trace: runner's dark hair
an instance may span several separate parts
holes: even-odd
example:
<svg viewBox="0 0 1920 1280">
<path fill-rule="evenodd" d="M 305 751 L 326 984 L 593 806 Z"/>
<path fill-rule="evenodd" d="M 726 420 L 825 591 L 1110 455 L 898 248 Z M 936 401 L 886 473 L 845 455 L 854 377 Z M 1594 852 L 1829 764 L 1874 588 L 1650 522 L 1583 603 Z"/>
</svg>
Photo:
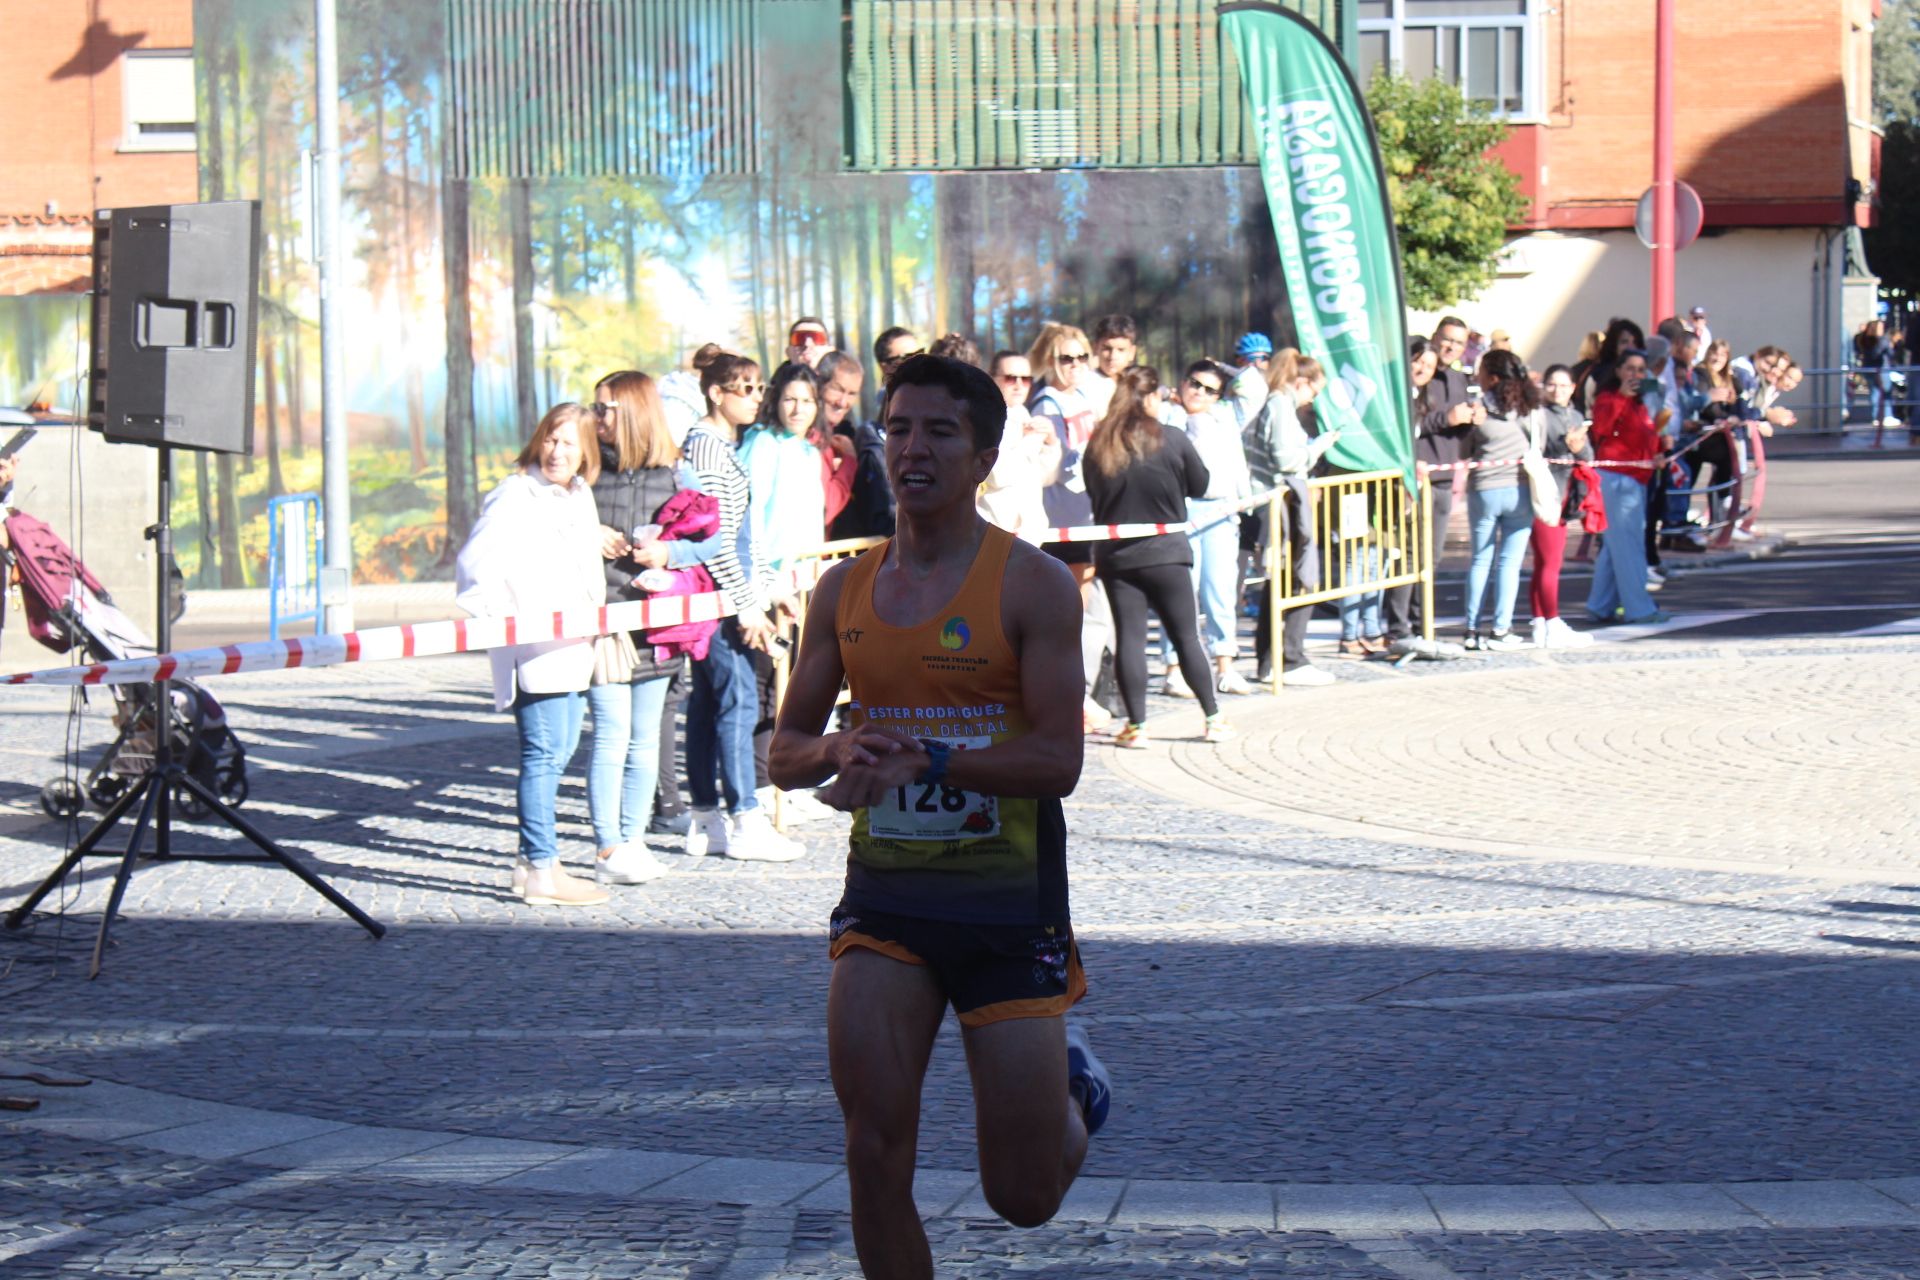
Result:
<svg viewBox="0 0 1920 1280">
<path fill-rule="evenodd" d="M 976 453 L 1000 447 L 1005 428 L 1006 406 L 1002 393 L 990 377 L 975 365 L 948 357 L 924 354 L 908 358 L 897 366 L 887 381 L 882 405 L 881 422 L 884 430 L 893 396 L 904 386 L 925 386 L 943 389 L 963 404 L 967 423 L 973 435 Z"/>
</svg>

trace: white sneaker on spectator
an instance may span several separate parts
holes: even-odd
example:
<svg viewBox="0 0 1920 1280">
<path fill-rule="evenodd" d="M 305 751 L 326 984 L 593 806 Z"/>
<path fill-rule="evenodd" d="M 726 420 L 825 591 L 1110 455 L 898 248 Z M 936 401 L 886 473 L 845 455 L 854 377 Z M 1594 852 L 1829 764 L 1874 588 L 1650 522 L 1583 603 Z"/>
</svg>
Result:
<svg viewBox="0 0 1920 1280">
<path fill-rule="evenodd" d="M 782 835 L 774 829 L 764 808 L 757 807 L 729 817 L 728 824 L 726 856 L 738 860 L 770 862 L 787 862 L 804 856 L 805 847 L 801 842 Z"/>
<path fill-rule="evenodd" d="M 602 884 L 631 885 L 645 883 L 669 874 L 668 866 L 656 859 L 642 839 L 618 844 L 606 857 L 597 859 L 596 880 Z"/>
<path fill-rule="evenodd" d="M 1649 591 L 1658 590 L 1666 584 L 1667 578 L 1663 571 L 1657 568 L 1649 566 L 1646 571 L 1646 586 Z"/>
<path fill-rule="evenodd" d="M 1284 667 L 1282 674 L 1282 685 L 1288 687 L 1317 687 L 1326 686 L 1338 682 L 1337 678 L 1333 673 L 1309 664 Z"/>
<path fill-rule="evenodd" d="M 1752 541 L 1756 536 L 1751 530 L 1744 529 L 1736 526 L 1732 531 L 1732 539 L 1735 541 Z"/>
<path fill-rule="evenodd" d="M 687 835 L 686 851 L 689 856 L 702 857 L 712 854 L 724 854 L 728 852 L 729 840 L 729 830 L 727 818 L 720 810 L 694 808 L 690 810 L 691 825 Z"/>
<path fill-rule="evenodd" d="M 1484 651 L 1509 651 L 1528 647 L 1529 642 L 1510 630 L 1493 632 L 1481 639 L 1480 647 Z"/>
<path fill-rule="evenodd" d="M 1217 681 L 1217 691 L 1222 694 L 1235 695 L 1250 695 L 1256 691 L 1235 669 L 1229 668 L 1219 674 Z"/>
<path fill-rule="evenodd" d="M 1083 733 L 1092 733 L 1107 729 L 1113 722 L 1115 717 L 1089 695 L 1083 701 Z"/>
<path fill-rule="evenodd" d="M 1594 637 L 1587 633 L 1579 631 L 1573 628 L 1561 618 L 1556 617 L 1547 621 L 1552 647 L 1565 648 L 1590 646 L 1594 643 Z"/>
<path fill-rule="evenodd" d="M 1530 623 L 1531 642 L 1535 648 L 1553 648 L 1554 640 L 1552 622 L 1556 620 L 1539 617 L 1534 617 Z"/>
<path fill-rule="evenodd" d="M 818 820 L 834 812 L 821 803 L 805 790 L 793 790 L 779 793 L 782 799 L 782 819 L 789 824 L 801 824 Z M 755 794 L 761 808 L 765 809 L 771 820 L 777 789 L 770 785 L 757 789 Z"/>
<path fill-rule="evenodd" d="M 1166 696 L 1189 699 L 1194 698 L 1195 694 L 1186 681 L 1180 668 L 1172 667 L 1167 670 L 1164 677 L 1163 690 Z"/>
</svg>

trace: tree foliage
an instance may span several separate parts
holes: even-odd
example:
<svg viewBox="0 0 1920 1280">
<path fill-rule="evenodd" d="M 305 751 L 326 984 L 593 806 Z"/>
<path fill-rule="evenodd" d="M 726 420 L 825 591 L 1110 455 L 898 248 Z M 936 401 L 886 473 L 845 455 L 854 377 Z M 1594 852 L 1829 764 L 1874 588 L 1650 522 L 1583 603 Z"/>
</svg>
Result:
<svg viewBox="0 0 1920 1280">
<path fill-rule="evenodd" d="M 1911 295 L 1920 294 L 1920 195 L 1920 0 L 1887 0 L 1874 33 L 1873 58 L 1875 117 L 1884 129 L 1877 196 L 1878 209 L 1876 225 L 1865 233 L 1868 261 L 1886 289 Z"/>
<path fill-rule="evenodd" d="M 1398 234 L 1408 306 L 1420 310 L 1444 309 L 1492 283 L 1509 226 L 1523 218 L 1527 208 L 1518 177 L 1489 151 L 1506 137 L 1507 127 L 1465 96 L 1456 85 L 1436 77 L 1419 82 L 1385 74 L 1376 76 L 1366 95 L 1378 135 Z"/>
</svg>

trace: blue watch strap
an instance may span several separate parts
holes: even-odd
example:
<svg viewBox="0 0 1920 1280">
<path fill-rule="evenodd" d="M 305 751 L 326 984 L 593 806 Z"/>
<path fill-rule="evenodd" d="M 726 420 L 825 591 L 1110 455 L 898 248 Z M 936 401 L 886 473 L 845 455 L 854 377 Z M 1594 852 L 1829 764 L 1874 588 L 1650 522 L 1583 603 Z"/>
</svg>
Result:
<svg viewBox="0 0 1920 1280">
<path fill-rule="evenodd" d="M 915 781 L 921 785 L 939 785 L 946 775 L 951 749 L 947 743 L 936 739 L 920 739 L 920 744 L 929 754 L 929 765 Z"/>
</svg>

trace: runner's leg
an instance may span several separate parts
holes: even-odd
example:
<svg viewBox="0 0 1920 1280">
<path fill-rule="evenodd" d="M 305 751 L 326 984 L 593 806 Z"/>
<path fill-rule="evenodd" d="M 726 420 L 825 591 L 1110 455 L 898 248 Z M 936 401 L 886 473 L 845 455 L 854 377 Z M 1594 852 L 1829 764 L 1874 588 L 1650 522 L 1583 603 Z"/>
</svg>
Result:
<svg viewBox="0 0 1920 1280">
<path fill-rule="evenodd" d="M 977 1145 L 985 1200 L 995 1212 L 1015 1226 L 1036 1227 L 1051 1219 L 1078 1174 L 1085 1157 L 1088 1139 L 1083 1115 L 1069 1095 L 1064 1019 L 1057 1017 L 1008 1019 L 962 1030 L 975 1099 Z"/>
<path fill-rule="evenodd" d="M 834 961 L 828 1004 L 828 1047 L 832 1079 L 844 1115 L 854 1237 L 861 1266 L 868 1280 L 932 1280 L 931 1254 L 912 1194 L 922 1083 L 947 1001 L 930 970 L 855 946 Z M 1061 1092 L 1066 1090 L 1062 1049 Z"/>
</svg>

